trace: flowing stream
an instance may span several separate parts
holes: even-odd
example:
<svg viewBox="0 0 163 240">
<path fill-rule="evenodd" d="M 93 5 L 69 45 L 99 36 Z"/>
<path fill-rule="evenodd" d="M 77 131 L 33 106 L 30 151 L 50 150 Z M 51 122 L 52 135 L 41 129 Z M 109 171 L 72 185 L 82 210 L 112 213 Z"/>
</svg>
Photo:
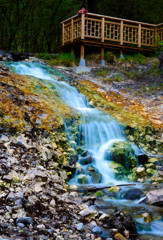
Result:
<svg viewBox="0 0 163 240">
<path fill-rule="evenodd" d="M 80 170 L 76 171 L 75 176 L 70 180 L 70 184 L 79 184 L 83 183 L 92 184 L 94 183 L 93 178 L 88 170 L 90 168 L 95 171 L 96 175 L 99 179 L 98 183 L 106 185 L 107 184 L 115 184 L 125 181 L 123 180 L 117 180 L 110 165 L 112 153 L 108 150 L 116 143 L 120 143 L 127 142 L 123 127 L 116 122 L 112 117 L 105 113 L 96 109 L 91 107 L 85 97 L 80 94 L 75 87 L 70 86 L 66 81 L 66 77 L 62 75 L 65 81 L 57 81 L 57 76 L 60 76 L 61 74 L 55 70 L 44 65 L 36 63 L 31 63 L 20 62 L 16 63 L 8 63 L 7 65 L 12 68 L 14 72 L 22 75 L 26 75 L 34 77 L 40 79 L 46 83 L 47 81 L 54 85 L 57 92 L 66 105 L 70 106 L 74 110 L 78 112 L 80 116 L 80 120 L 78 126 L 78 134 L 75 148 L 81 149 L 85 152 L 84 157 L 80 151 L 79 156 L 79 162 L 81 166 Z M 163 236 L 163 224 L 162 219 L 158 221 L 154 221 L 146 228 L 140 228 L 140 232 L 143 234 L 151 234 L 156 235 Z M 113 200 L 113 205 L 125 207 L 127 203 L 121 200 L 117 200 L 117 202 Z M 133 146 L 134 152 L 137 153 L 141 152 L 137 146 Z M 137 204 L 132 202 L 128 207 L 138 208 Z M 133 151 L 130 151 L 130 156 L 135 157 Z M 69 127 L 66 123 L 64 128 L 68 129 Z M 72 140 L 70 132 L 69 134 L 69 139 Z M 141 223 L 141 218 L 139 222 Z"/>
</svg>

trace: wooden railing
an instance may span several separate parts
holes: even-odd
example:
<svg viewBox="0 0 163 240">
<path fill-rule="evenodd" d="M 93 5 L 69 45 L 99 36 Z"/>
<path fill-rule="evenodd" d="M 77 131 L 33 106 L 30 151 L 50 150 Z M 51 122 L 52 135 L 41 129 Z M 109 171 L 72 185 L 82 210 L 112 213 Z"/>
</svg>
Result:
<svg viewBox="0 0 163 240">
<path fill-rule="evenodd" d="M 89 14 L 83 14 L 80 16 L 77 15 L 62 22 L 62 45 L 73 42 L 78 39 L 92 39 L 96 39 L 96 41 L 112 43 L 116 43 L 120 45 L 128 45 L 140 47 L 153 47 L 156 37 L 163 41 L 163 24 L 157 25 L 139 22 L 123 19 L 106 16 L 88 13 Z"/>
</svg>

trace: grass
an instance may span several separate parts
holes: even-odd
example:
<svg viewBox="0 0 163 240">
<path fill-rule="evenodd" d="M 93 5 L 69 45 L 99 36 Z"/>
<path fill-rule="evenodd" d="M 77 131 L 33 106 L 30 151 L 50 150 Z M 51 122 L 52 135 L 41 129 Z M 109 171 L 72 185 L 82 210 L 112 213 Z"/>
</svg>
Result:
<svg viewBox="0 0 163 240">
<path fill-rule="evenodd" d="M 120 60 L 123 62 L 136 63 L 141 64 L 145 64 L 147 60 L 145 56 L 139 53 L 138 54 L 128 55 L 124 55 L 124 58 Z"/>
<path fill-rule="evenodd" d="M 36 57 L 44 60 L 51 60 L 52 58 L 50 54 L 46 53 L 38 53 L 37 52 Z"/>
<path fill-rule="evenodd" d="M 107 75 L 107 71 L 104 69 L 100 69 L 102 70 L 97 71 L 96 76 L 106 76 Z"/>
<path fill-rule="evenodd" d="M 117 75 L 116 77 L 112 78 L 103 79 L 103 82 L 111 82 L 115 81 L 116 82 L 120 82 L 124 80 L 124 76 L 122 75 Z"/>
<path fill-rule="evenodd" d="M 63 54 L 59 54 L 55 59 L 49 61 L 50 64 L 53 65 L 63 65 L 67 67 L 72 67 L 76 65 L 75 63 L 75 59 L 74 55 L 73 55 L 70 53 L 61 53 Z"/>
</svg>

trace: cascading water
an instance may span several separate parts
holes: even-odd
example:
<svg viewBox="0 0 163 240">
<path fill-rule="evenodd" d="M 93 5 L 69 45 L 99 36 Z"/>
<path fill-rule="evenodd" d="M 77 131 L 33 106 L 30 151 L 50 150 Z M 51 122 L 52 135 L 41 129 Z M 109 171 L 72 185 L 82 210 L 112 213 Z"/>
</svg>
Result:
<svg viewBox="0 0 163 240">
<path fill-rule="evenodd" d="M 82 156 L 79 152 L 79 162 L 82 166 L 81 172 L 85 174 L 87 183 L 93 183 L 92 179 L 89 174 L 88 167 L 93 167 L 102 177 L 100 182 L 104 184 L 111 183 L 117 183 L 117 182 L 110 166 L 109 161 L 107 161 L 111 159 L 111 154 L 108 150 L 116 143 L 122 143 L 128 141 L 123 133 L 123 127 L 118 124 L 112 117 L 105 113 L 97 110 L 91 107 L 86 99 L 78 92 L 76 88 L 69 85 L 69 84 L 62 81 L 57 81 L 55 77 L 61 74 L 47 66 L 34 63 L 8 63 L 8 66 L 12 67 L 13 71 L 19 74 L 25 75 L 32 76 L 46 82 L 47 81 L 51 83 L 54 87 L 60 96 L 64 103 L 72 108 L 79 113 L 80 117 L 78 128 L 78 135 L 76 145 L 86 152 L 86 156 Z M 146 233 L 156 233 L 161 232 L 162 222 L 156 223 L 158 222 L 153 222 L 149 231 L 141 230 L 141 232 Z M 70 184 L 75 184 L 79 183 L 78 178 L 77 172 L 74 177 L 70 182 Z M 133 146 L 135 152 L 140 152 L 140 150 L 135 146 Z M 88 157 L 85 163 L 80 163 L 85 161 L 85 157 Z M 69 127 L 65 125 L 65 129 Z"/>
</svg>

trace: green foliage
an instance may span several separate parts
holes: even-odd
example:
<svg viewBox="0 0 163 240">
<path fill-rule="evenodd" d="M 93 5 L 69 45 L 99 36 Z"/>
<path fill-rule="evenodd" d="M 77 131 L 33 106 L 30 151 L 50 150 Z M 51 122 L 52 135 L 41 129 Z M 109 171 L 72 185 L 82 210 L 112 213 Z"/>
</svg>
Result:
<svg viewBox="0 0 163 240">
<path fill-rule="evenodd" d="M 124 55 L 124 58 L 120 60 L 123 62 L 136 63 L 141 64 L 145 64 L 146 62 L 146 57 L 143 55 L 139 53 L 138 54 L 128 55 Z"/>
<path fill-rule="evenodd" d="M 60 54 L 56 57 L 57 58 L 48 62 L 52 65 L 63 65 L 67 67 L 70 67 L 75 66 L 75 58 L 73 54 L 69 53 L 64 53 Z"/>
<path fill-rule="evenodd" d="M 36 57 L 44 60 L 51 60 L 51 58 L 50 54 L 46 53 L 38 53 L 37 52 Z"/>
</svg>

